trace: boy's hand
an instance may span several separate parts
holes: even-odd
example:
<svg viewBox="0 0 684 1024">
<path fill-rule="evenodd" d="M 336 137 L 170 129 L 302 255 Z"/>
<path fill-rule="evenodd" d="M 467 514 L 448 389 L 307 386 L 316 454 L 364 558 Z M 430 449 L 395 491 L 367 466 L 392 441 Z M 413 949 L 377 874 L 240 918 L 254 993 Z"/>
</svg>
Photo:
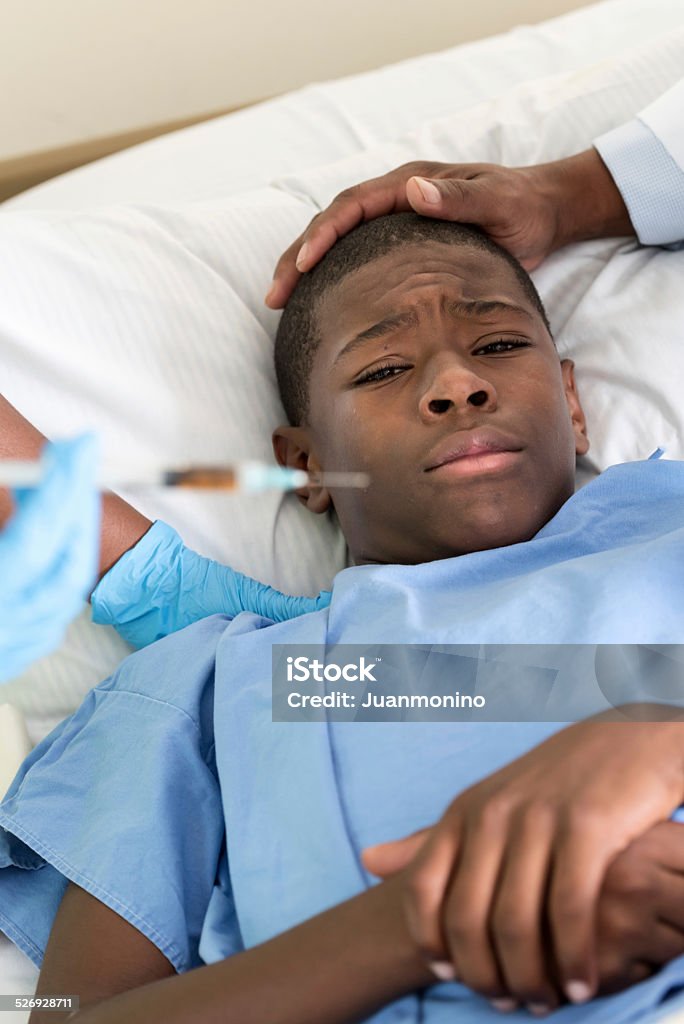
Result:
<svg viewBox="0 0 684 1024">
<path fill-rule="evenodd" d="M 273 309 L 283 308 L 303 272 L 310 270 L 339 238 L 361 223 L 382 215 L 414 210 L 419 215 L 477 225 L 521 262 L 528 271 L 534 269 L 553 251 L 570 242 L 587 238 L 634 233 L 622 196 L 596 150 L 592 148 L 575 156 L 538 166 L 510 168 L 492 164 L 467 163 L 460 164 L 420 161 L 407 163 L 386 174 L 344 190 L 311 223 L 278 260 L 273 283 L 265 301 Z"/>
<path fill-rule="evenodd" d="M 537 1009 L 555 1007 L 563 998 L 553 982 L 556 978 L 568 999 L 580 1003 L 597 992 L 600 967 L 595 935 L 595 916 L 603 879 L 610 862 L 635 839 L 656 823 L 668 818 L 684 797 L 683 724 L 670 722 L 606 721 L 601 717 L 565 728 L 522 757 L 465 791 L 454 801 L 426 839 L 420 835 L 399 841 L 413 853 L 419 847 L 409 871 L 406 906 L 411 933 L 428 960 L 451 961 L 461 982 L 492 999 L 512 997 Z M 395 843 L 365 851 L 367 869 L 382 876 L 400 868 L 402 850 Z"/>
<path fill-rule="evenodd" d="M 668 962 L 684 953 L 684 827 L 678 822 L 662 822 L 652 827 L 615 858 L 607 870 L 597 908 L 597 950 L 600 994 L 615 992 L 644 979 Z"/>
</svg>

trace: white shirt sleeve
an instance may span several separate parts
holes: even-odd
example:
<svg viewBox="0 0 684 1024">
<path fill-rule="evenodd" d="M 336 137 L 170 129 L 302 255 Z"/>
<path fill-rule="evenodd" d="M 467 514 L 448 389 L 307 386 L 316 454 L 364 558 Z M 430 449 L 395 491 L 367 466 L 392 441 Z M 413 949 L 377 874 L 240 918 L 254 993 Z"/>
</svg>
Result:
<svg viewBox="0 0 684 1024">
<path fill-rule="evenodd" d="M 652 245 L 684 244 L 684 78 L 646 108 L 633 120 L 599 137 L 593 143 L 621 192 L 640 243 Z"/>
</svg>

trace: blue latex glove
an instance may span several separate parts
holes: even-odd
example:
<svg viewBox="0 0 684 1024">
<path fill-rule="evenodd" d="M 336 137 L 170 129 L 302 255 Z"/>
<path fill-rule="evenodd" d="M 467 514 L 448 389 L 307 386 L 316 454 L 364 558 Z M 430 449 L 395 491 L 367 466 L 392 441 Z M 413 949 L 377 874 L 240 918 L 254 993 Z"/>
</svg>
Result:
<svg viewBox="0 0 684 1024">
<path fill-rule="evenodd" d="M 177 532 L 158 520 L 133 548 L 124 554 L 102 579 L 91 596 L 93 622 L 114 626 L 122 637 L 138 649 L 207 616 L 219 613 L 234 617 L 242 611 L 251 611 L 278 622 L 326 607 L 330 602 L 330 592 L 323 592 L 316 598 L 289 596 L 186 548 Z"/>
<path fill-rule="evenodd" d="M 44 452 L 46 468 L 42 482 L 35 488 L 22 488 L 14 491 L 15 509 L 4 530 L 0 530 L 0 681 L 15 677 L 32 661 L 58 646 L 69 622 L 80 610 L 96 578 L 100 523 L 100 495 L 95 489 L 97 445 L 92 435 L 47 445 Z"/>
</svg>

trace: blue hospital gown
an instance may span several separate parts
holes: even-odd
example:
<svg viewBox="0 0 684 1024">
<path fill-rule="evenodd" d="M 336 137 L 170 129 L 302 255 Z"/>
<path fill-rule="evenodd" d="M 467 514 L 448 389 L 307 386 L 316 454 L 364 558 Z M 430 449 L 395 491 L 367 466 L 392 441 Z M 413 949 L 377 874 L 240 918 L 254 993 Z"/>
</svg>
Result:
<svg viewBox="0 0 684 1024">
<path fill-rule="evenodd" d="M 273 723 L 271 719 L 271 644 L 276 643 L 612 643 L 681 644 L 684 640 L 684 463 L 661 461 L 614 466 L 573 496 L 535 538 L 525 543 L 416 566 L 361 566 L 343 570 L 335 580 L 331 608 L 277 625 L 245 612 L 232 621 L 215 615 L 130 656 L 111 678 L 89 692 L 79 710 L 55 729 L 24 762 L 0 808 L 0 928 L 39 966 L 68 878 L 89 891 L 144 933 L 181 972 L 255 945 L 371 885 L 358 856 L 363 846 L 407 833 L 434 821 L 460 790 L 541 742 L 561 726 L 557 723 Z M 456 1024 L 501 1021 L 486 1001 L 457 984 L 442 984 L 391 1004 L 372 1018 L 374 1022 Z M 677 959 L 653 978 L 618 995 L 557 1011 L 554 1020 L 623 1023 L 638 1019 L 684 982 L 684 958 Z"/>
</svg>

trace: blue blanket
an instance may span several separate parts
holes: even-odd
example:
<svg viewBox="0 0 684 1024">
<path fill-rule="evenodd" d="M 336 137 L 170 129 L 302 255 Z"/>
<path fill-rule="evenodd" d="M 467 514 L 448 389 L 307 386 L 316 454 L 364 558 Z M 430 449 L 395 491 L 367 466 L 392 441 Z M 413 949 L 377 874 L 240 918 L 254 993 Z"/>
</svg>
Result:
<svg viewBox="0 0 684 1024">
<path fill-rule="evenodd" d="M 684 643 L 684 464 L 660 461 L 615 466 L 575 495 L 533 540 L 519 545 L 416 566 L 364 566 L 347 569 L 336 577 L 330 608 L 278 626 L 245 612 L 233 621 L 215 615 L 132 656 L 27 758 L 0 808 L 0 928 L 39 965 L 67 879 L 75 881 L 128 920 L 158 946 L 179 971 L 224 957 L 264 940 L 373 884 L 359 862 L 362 847 L 431 824 L 459 791 L 547 738 L 563 721 L 524 723 L 273 723 L 271 715 L 271 644 L 405 643 L 672 644 Z M 462 1024 L 502 1019 L 461 985 L 441 985 L 387 1007 L 372 1020 Z M 653 978 L 621 994 L 556 1012 L 557 1021 L 626 1022 L 640 1019 L 684 982 L 684 957 Z"/>
</svg>

